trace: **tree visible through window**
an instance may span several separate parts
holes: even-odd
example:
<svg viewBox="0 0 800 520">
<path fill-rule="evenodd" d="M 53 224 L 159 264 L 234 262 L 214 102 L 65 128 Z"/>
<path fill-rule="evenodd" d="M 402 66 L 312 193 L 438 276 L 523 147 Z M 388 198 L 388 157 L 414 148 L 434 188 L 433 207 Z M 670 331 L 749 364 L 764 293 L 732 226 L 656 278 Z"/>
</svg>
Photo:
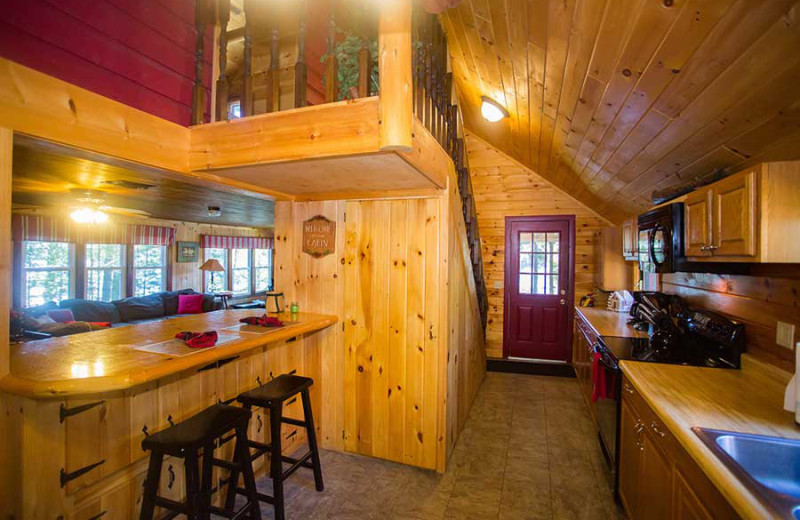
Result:
<svg viewBox="0 0 800 520">
<path fill-rule="evenodd" d="M 272 250 L 266 249 L 256 249 L 254 252 L 254 265 L 255 287 L 255 292 L 265 292 L 272 289 Z"/>
<path fill-rule="evenodd" d="M 104 301 L 110 301 L 120 299 L 124 296 L 124 277 L 123 273 L 124 261 L 124 246 L 117 244 L 87 244 L 85 249 L 86 255 L 86 299 Z"/>
<path fill-rule="evenodd" d="M 205 288 L 206 292 L 213 293 L 221 292 L 227 290 L 227 279 L 226 272 L 205 272 Z M 204 253 L 205 260 L 214 259 L 218 260 L 223 267 L 227 270 L 228 250 L 223 248 L 205 248 Z"/>
<path fill-rule="evenodd" d="M 73 250 L 69 243 L 27 241 L 23 243 L 24 297 L 25 307 L 41 305 L 48 302 L 59 302 L 70 297 L 72 292 Z"/>
<path fill-rule="evenodd" d="M 165 290 L 166 260 L 166 247 L 155 245 L 134 245 L 134 296 L 140 297 L 159 292 Z"/>
<path fill-rule="evenodd" d="M 232 291 L 238 295 L 250 294 L 251 290 L 250 249 L 233 249 L 232 252 Z"/>
</svg>

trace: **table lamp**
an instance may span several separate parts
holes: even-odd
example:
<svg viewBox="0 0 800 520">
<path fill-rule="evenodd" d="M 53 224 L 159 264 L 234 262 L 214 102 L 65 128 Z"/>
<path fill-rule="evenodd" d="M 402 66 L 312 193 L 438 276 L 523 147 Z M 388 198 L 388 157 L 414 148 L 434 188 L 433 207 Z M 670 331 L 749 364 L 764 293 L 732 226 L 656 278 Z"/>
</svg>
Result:
<svg viewBox="0 0 800 520">
<path fill-rule="evenodd" d="M 211 286 L 215 285 L 215 279 L 214 277 L 216 272 L 224 272 L 225 268 L 221 265 L 219 261 L 215 259 L 209 259 L 200 266 L 199 270 L 206 272 L 211 272 Z"/>
</svg>

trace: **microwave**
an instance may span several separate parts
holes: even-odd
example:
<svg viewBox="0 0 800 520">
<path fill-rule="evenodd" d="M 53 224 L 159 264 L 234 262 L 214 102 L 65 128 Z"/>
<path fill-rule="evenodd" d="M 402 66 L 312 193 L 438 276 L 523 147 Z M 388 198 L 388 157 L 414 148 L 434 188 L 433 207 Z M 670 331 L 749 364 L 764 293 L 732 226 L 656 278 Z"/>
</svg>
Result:
<svg viewBox="0 0 800 520">
<path fill-rule="evenodd" d="M 668 273 L 675 272 L 679 264 L 683 262 L 685 257 L 684 248 L 683 225 L 684 203 L 672 203 L 652 210 L 638 217 L 638 236 L 639 266 L 642 273 Z"/>
</svg>

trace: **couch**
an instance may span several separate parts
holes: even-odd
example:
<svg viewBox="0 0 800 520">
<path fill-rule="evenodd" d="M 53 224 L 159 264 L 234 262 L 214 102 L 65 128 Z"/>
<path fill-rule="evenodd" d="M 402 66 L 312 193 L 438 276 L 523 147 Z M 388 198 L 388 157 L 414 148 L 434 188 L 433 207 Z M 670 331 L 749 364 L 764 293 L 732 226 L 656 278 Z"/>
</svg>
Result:
<svg viewBox="0 0 800 520">
<path fill-rule="evenodd" d="M 38 306 L 24 309 L 23 325 L 26 330 L 55 336 L 62 336 L 106 328 L 102 323 L 108 323 L 112 328 L 178 317 L 178 296 L 182 294 L 200 294 L 190 288 L 176 291 L 166 291 L 142 297 L 131 297 L 109 302 L 80 299 L 66 299 L 58 304 L 51 302 Z M 48 320 L 42 318 L 50 311 L 69 308 L 75 321 L 70 323 L 41 323 Z M 223 305 L 210 294 L 203 294 L 202 312 L 209 312 L 221 309 Z"/>
</svg>

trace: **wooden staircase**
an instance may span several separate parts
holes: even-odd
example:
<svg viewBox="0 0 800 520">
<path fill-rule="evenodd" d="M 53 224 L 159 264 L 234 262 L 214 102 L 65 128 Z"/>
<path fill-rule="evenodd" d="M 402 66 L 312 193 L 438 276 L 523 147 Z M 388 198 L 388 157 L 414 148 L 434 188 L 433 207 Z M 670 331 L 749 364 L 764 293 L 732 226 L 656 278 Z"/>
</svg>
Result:
<svg viewBox="0 0 800 520">
<path fill-rule="evenodd" d="M 461 199 L 474 278 L 483 328 L 485 334 L 489 307 L 487 290 L 483 272 L 483 263 L 480 234 L 468 163 L 467 151 L 463 135 L 463 120 L 453 86 L 452 72 L 448 70 L 448 54 L 446 38 L 436 15 L 429 14 L 415 5 L 413 25 L 412 65 L 414 93 L 413 98 L 415 115 L 434 136 L 453 161 L 458 179 L 458 189 Z"/>
</svg>

